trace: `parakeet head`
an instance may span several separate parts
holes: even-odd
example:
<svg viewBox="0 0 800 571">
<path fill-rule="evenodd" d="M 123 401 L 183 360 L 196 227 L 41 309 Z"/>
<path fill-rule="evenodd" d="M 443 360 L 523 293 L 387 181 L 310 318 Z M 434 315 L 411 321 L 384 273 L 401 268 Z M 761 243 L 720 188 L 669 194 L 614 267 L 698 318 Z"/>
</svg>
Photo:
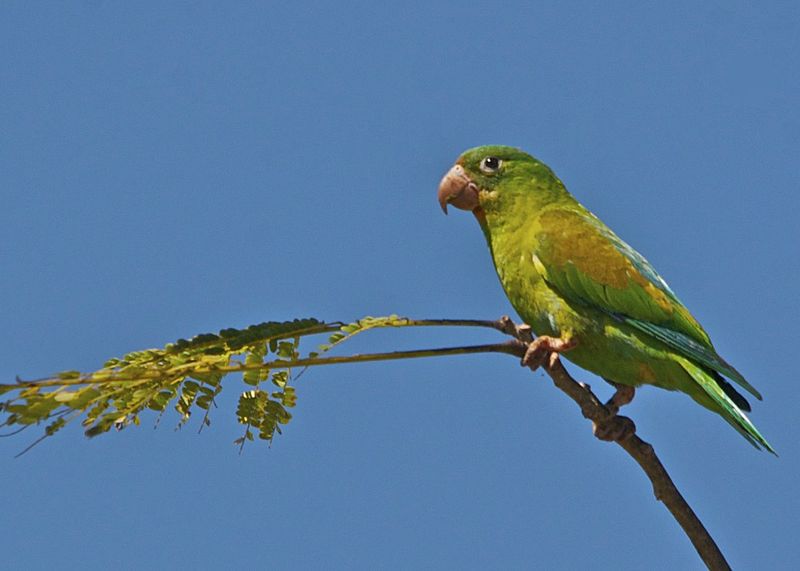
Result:
<svg viewBox="0 0 800 571">
<path fill-rule="evenodd" d="M 520 149 L 506 146 L 481 146 L 466 151 L 458 159 L 455 164 L 444 176 L 439 186 L 438 199 L 443 211 L 447 214 L 447 206 L 451 205 L 460 209 L 472 211 L 477 215 L 488 209 L 496 210 L 519 205 L 519 201 L 535 200 L 539 201 L 546 200 L 549 194 L 556 192 L 566 192 L 561 183 L 548 167 Z"/>
</svg>

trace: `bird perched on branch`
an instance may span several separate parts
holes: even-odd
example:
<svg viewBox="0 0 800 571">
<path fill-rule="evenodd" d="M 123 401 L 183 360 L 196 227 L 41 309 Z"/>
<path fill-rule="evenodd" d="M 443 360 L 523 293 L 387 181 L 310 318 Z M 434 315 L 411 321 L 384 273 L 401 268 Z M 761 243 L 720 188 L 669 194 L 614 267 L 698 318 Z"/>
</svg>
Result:
<svg viewBox="0 0 800 571">
<path fill-rule="evenodd" d="M 441 181 L 437 197 L 446 214 L 448 205 L 473 212 L 485 236 L 500 280 L 511 305 L 538 336 L 522 363 L 534 367 L 552 352 L 562 353 L 572 362 L 600 376 L 618 388 L 612 403 L 620 406 L 632 400 L 635 387 L 646 384 L 684 392 L 701 405 L 719 414 L 753 445 L 775 452 L 744 413 L 751 406 L 726 377 L 760 400 L 761 396 L 735 368 L 718 355 L 705 331 L 649 263 L 571 195 L 549 167 L 519 149 L 505 146 L 482 146 L 464 152 Z"/>
</svg>

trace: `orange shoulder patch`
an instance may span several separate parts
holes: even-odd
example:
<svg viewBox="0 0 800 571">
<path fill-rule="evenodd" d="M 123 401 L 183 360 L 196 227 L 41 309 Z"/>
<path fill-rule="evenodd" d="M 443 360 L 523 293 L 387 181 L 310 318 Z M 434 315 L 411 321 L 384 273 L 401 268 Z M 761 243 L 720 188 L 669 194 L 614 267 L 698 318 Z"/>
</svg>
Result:
<svg viewBox="0 0 800 571">
<path fill-rule="evenodd" d="M 541 236 L 541 241 L 550 262 L 562 268 L 568 263 L 572 263 L 580 272 L 602 285 L 619 289 L 625 289 L 638 273 L 632 263 L 623 255 L 604 237 L 577 215 L 569 211 L 553 210 L 543 214 L 541 220 L 543 227 L 547 229 Z"/>
</svg>

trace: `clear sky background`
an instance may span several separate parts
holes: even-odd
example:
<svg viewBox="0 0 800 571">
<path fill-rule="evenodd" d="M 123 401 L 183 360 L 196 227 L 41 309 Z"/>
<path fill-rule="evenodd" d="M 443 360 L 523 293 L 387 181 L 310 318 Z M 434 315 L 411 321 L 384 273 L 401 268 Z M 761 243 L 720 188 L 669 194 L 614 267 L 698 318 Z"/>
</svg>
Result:
<svg viewBox="0 0 800 571">
<path fill-rule="evenodd" d="M 0 351 L 1 378 L 36 377 L 67 368 L 93 369 L 112 356 L 218 328 L 304 316 L 346 320 L 394 312 L 415 317 L 495 318 L 510 311 L 476 222 L 460 211 L 444 218 L 435 200 L 437 181 L 463 149 L 486 143 L 521 146 L 550 165 L 578 198 L 651 261 L 709 331 L 719 350 L 765 394 L 751 416 L 782 457 L 755 451 L 723 421 L 683 396 L 651 388 L 640 390 L 629 412 L 736 568 L 789 569 L 800 558 L 797 405 L 800 107 L 800 11 L 795 3 L 446 3 L 377 6 L 374 2 L 217 3 L 82 3 L 70 6 L 18 1 L 0 7 L 0 308 L 4 333 Z M 295 418 L 272 447 L 251 444 L 240 457 L 231 442 L 243 432 L 233 413 L 241 382 L 230 378 L 209 430 L 197 435 L 197 422 L 174 432 L 175 416 L 89 441 L 75 425 L 16 461 L 12 457 L 35 437 L 30 431 L 0 442 L 3 490 L 0 543 L 4 564 L 27 569 L 261 568 L 336 569 L 503 568 L 700 569 L 695 552 L 633 461 L 615 446 L 596 441 L 575 406 L 541 373 L 532 375 L 507 356 L 469 356 L 311 370 L 299 381 Z M 450 331 L 390 332 L 367 336 L 342 349 L 361 352 L 499 340 L 489 332 Z M 599 380 L 572 366 L 574 374 L 609 396 Z"/>
</svg>

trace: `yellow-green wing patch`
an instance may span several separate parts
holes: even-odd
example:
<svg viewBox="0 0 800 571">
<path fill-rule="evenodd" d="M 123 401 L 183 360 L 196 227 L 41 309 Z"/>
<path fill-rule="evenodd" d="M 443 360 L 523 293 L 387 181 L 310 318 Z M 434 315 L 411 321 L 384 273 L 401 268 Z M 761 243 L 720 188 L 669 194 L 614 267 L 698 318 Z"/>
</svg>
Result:
<svg viewBox="0 0 800 571">
<path fill-rule="evenodd" d="M 542 213 L 540 220 L 541 229 L 537 236 L 539 247 L 534 257 L 534 262 L 547 282 L 563 296 L 569 300 L 599 309 L 663 342 L 683 355 L 732 379 L 759 399 L 761 395 L 745 380 L 743 376 L 717 354 L 706 333 L 647 260 L 617 236 L 597 218 L 587 211 L 557 209 Z"/>
<path fill-rule="evenodd" d="M 711 344 L 706 333 L 646 260 L 620 239 L 598 219 L 588 212 L 559 209 L 544 213 L 541 218 L 542 230 L 537 237 L 540 247 L 537 253 L 547 272 L 546 278 L 568 297 L 594 305 L 610 313 L 668 327 L 684 334 L 709 348 Z"/>
</svg>

